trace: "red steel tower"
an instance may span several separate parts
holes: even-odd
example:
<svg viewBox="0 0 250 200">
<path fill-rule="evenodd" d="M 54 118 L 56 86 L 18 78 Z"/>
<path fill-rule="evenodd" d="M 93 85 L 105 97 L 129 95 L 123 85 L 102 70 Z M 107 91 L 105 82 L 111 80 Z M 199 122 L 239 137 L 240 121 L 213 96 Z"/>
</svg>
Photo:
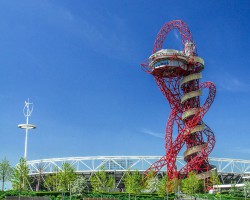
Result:
<svg viewBox="0 0 250 200">
<path fill-rule="evenodd" d="M 202 119 L 212 104 L 216 93 L 216 88 L 213 82 L 199 82 L 202 77 L 202 72 L 204 68 L 204 60 L 198 56 L 195 50 L 195 44 L 187 24 L 180 20 L 175 20 L 170 22 L 165 23 L 159 32 L 154 43 L 152 54 L 145 62 L 141 64 L 148 74 L 152 74 L 159 88 L 168 101 L 170 106 L 171 110 L 166 126 L 165 145 L 166 154 L 159 160 L 151 165 L 147 171 L 152 170 L 157 173 L 164 165 L 167 169 L 168 177 L 171 179 L 186 175 L 192 171 L 196 172 L 200 178 L 210 178 L 212 166 L 208 163 L 208 156 L 214 148 L 215 142 L 214 132 L 204 123 Z M 181 51 L 170 49 L 162 49 L 163 43 L 168 33 L 174 29 L 178 29 L 182 39 L 183 49 Z M 179 152 L 185 146 L 184 158 L 186 165 L 178 171 L 176 164 L 176 158 Z M 202 92 L 204 88 L 209 88 L 208 96 L 203 105 L 201 105 L 200 96 L 202 96 Z M 178 135 L 173 139 L 174 125 L 177 125 Z"/>
</svg>

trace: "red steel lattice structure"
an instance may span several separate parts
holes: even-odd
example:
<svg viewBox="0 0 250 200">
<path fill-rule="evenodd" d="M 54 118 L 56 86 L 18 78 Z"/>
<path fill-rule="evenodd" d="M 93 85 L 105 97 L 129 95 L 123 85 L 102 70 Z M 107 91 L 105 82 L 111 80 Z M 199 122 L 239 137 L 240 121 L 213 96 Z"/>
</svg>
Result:
<svg viewBox="0 0 250 200">
<path fill-rule="evenodd" d="M 186 24 L 180 20 L 175 20 L 170 22 L 165 23 L 159 32 L 156 38 L 151 56 L 145 62 L 141 64 L 148 74 L 153 75 L 158 86 L 169 103 L 171 110 L 166 126 L 165 145 L 166 154 L 159 160 L 151 165 L 151 166 L 146 172 L 151 171 L 158 172 L 162 167 L 166 166 L 169 179 L 177 178 L 183 175 L 187 175 L 189 172 L 193 171 L 203 176 L 203 178 L 209 178 L 212 167 L 208 161 L 208 156 L 214 148 L 215 142 L 214 132 L 201 120 L 209 109 L 215 98 L 216 90 L 214 83 L 210 82 L 199 83 L 202 76 L 201 72 L 204 68 L 204 63 L 203 59 L 199 57 L 195 51 L 195 44 L 193 40 L 192 35 Z M 162 49 L 164 41 L 168 33 L 174 29 L 178 29 L 182 39 L 183 50 L 179 51 L 170 49 Z M 176 159 L 178 154 L 185 144 L 187 149 L 184 153 L 184 158 L 186 165 L 178 171 L 176 164 Z M 209 89 L 208 96 L 203 105 L 201 105 L 200 98 L 203 89 Z M 178 135 L 173 139 L 174 125 L 177 125 Z"/>
</svg>

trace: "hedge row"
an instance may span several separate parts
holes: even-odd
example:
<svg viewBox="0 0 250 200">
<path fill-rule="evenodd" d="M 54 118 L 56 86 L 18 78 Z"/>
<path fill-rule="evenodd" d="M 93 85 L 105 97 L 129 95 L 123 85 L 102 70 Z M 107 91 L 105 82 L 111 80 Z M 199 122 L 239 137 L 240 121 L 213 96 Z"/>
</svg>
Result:
<svg viewBox="0 0 250 200">
<path fill-rule="evenodd" d="M 157 200 L 166 199 L 166 197 L 160 197 L 156 194 L 139 194 L 117 193 L 107 193 L 97 194 L 91 193 L 87 193 L 80 196 L 76 196 L 72 195 L 71 200 L 77 200 L 85 198 L 110 198 L 122 200 L 136 199 L 137 200 L 148 200 L 152 199 Z M 0 200 L 5 199 L 6 196 L 49 196 L 51 200 L 62 200 L 60 199 L 69 200 L 70 196 L 69 192 L 61 193 L 63 192 L 57 192 L 51 191 L 41 192 L 23 191 L 13 190 L 10 190 L 6 191 L 0 191 Z M 219 199 L 224 200 L 241 200 L 245 198 L 239 193 L 233 196 L 229 194 L 200 194 L 195 196 L 197 196 L 209 199 L 215 199 L 215 197 L 219 200 Z M 176 196 L 172 193 L 173 194 L 169 194 L 168 198 L 169 200 L 173 200 Z M 247 200 L 250 200 L 250 198 L 247 198 Z"/>
</svg>

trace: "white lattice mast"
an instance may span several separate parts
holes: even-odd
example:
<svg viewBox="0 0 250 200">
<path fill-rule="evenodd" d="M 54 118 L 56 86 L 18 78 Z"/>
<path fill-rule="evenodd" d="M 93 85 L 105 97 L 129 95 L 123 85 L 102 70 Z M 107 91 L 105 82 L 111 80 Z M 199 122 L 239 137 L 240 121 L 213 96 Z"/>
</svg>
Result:
<svg viewBox="0 0 250 200">
<path fill-rule="evenodd" d="M 28 130 L 31 129 L 35 129 L 36 127 L 35 125 L 31 124 L 29 124 L 29 117 L 31 116 L 33 109 L 33 103 L 31 103 L 30 104 L 29 99 L 28 97 L 28 101 L 25 101 L 25 105 L 23 109 L 23 113 L 26 118 L 26 124 L 20 124 L 19 123 L 18 128 L 25 129 L 25 142 L 24 155 L 24 159 L 28 160 L 27 159 L 27 153 L 28 137 Z"/>
</svg>

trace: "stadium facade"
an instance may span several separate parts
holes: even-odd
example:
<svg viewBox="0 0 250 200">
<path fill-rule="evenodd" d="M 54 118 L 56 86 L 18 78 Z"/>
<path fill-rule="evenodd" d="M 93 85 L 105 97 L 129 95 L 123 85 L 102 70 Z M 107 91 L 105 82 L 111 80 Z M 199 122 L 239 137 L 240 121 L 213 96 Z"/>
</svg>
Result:
<svg viewBox="0 0 250 200">
<path fill-rule="evenodd" d="M 29 176 L 33 178 L 36 182 L 41 176 L 44 181 L 46 176 L 56 173 L 54 168 L 58 168 L 60 170 L 63 163 L 68 163 L 75 167 L 77 175 L 85 176 L 86 180 L 90 181 L 90 177 L 96 172 L 101 170 L 101 166 L 104 166 L 106 172 L 113 175 L 115 179 L 115 186 L 118 190 L 124 187 L 123 182 L 124 173 L 127 171 L 133 171 L 137 170 L 144 173 L 149 166 L 150 166 L 162 156 L 94 156 L 90 157 L 76 157 L 54 158 L 50 159 L 32 160 L 26 162 L 29 168 Z M 226 158 L 219 158 L 209 157 L 209 162 L 216 168 L 218 175 L 221 180 L 222 184 L 240 183 L 244 181 L 244 177 L 250 175 L 250 160 L 246 160 Z M 177 166 L 179 169 L 185 165 L 184 157 L 177 156 Z M 159 177 L 166 173 L 166 169 L 163 168 L 158 173 Z"/>
</svg>

